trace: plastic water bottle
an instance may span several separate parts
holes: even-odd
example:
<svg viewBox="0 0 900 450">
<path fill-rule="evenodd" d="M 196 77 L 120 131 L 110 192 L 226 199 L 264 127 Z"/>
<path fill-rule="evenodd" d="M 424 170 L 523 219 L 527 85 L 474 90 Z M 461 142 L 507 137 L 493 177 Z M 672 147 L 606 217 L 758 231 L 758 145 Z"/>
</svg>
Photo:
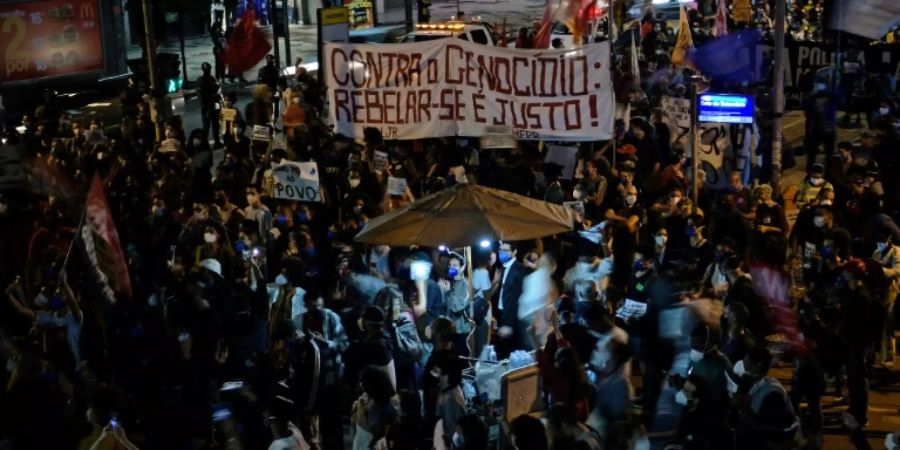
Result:
<svg viewBox="0 0 900 450">
<path fill-rule="evenodd" d="M 496 362 L 497 360 L 497 355 L 495 350 L 493 346 L 489 346 L 488 359 L 489 361 L 493 361 Z"/>
</svg>

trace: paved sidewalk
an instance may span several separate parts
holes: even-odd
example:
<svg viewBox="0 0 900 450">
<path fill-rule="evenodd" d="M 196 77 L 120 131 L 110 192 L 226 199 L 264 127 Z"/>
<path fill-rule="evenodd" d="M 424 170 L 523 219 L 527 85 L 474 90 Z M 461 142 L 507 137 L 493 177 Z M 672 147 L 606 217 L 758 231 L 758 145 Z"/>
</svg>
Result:
<svg viewBox="0 0 900 450">
<path fill-rule="evenodd" d="M 211 37 L 207 36 L 197 36 L 185 40 L 185 58 L 187 63 L 188 81 L 194 81 L 202 75 L 201 66 L 204 61 L 214 65 L 214 60 Z M 290 32 L 291 64 L 293 64 L 297 57 L 302 57 L 306 62 L 317 61 L 317 25 L 290 25 Z M 161 42 L 157 51 L 171 53 L 180 53 L 179 42 Z M 244 77 L 250 81 L 255 81 L 257 71 L 264 64 L 264 60 L 245 73 Z M 129 46 L 128 53 L 128 59 L 140 58 L 142 53 L 141 46 Z M 285 52 L 284 39 L 280 37 L 279 42 L 280 57 L 283 65 Z M 272 27 L 262 27 L 270 41 L 272 41 Z"/>
</svg>

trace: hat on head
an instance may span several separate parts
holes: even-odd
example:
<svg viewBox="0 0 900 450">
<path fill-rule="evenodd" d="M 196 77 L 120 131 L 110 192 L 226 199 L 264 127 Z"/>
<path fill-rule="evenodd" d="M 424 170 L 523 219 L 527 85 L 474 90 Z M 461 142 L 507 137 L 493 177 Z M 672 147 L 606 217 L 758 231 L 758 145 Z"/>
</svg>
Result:
<svg viewBox="0 0 900 450">
<path fill-rule="evenodd" d="M 201 267 L 215 273 L 220 276 L 222 276 L 222 270 L 220 262 L 215 259 L 209 258 L 211 259 L 206 259 L 200 262 Z"/>
<path fill-rule="evenodd" d="M 853 258 L 845 262 L 840 268 L 855 277 L 860 277 L 864 276 L 867 272 L 866 264 L 862 259 L 858 258 Z"/>
</svg>

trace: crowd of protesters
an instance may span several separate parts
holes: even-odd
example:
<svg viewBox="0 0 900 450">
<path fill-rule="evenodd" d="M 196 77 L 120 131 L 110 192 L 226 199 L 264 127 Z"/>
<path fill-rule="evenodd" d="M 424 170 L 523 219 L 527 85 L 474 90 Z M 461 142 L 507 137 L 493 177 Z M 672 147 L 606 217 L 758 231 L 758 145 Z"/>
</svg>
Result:
<svg viewBox="0 0 900 450">
<path fill-rule="evenodd" d="M 165 147 L 158 146 L 147 100 L 132 84 L 123 95 L 123 120 L 118 132 L 67 117 L 51 98 L 4 139 L 25 148 L 33 172 L 43 174 L 45 192 L 17 191 L 0 195 L 0 280 L 7 286 L 0 316 L 0 382 L 0 447 L 14 449 L 344 449 L 486 449 L 500 441 L 518 450 L 687 448 L 691 449 L 819 448 L 825 426 L 823 397 L 848 404 L 841 423 L 856 448 L 866 448 L 869 379 L 893 368 L 895 301 L 900 289 L 900 240 L 896 180 L 883 176 L 897 166 L 897 109 L 870 111 L 860 142 L 827 143 L 836 119 L 826 96 L 810 95 L 807 143 L 808 175 L 792 198 L 736 171 L 725 189 L 713 190 L 691 175 L 685 149 L 675 145 L 657 107 L 662 95 L 684 97 L 690 73 L 672 67 L 667 58 L 673 41 L 651 14 L 640 45 L 643 83 L 632 85 L 627 62 L 617 65 L 616 86 L 637 105 L 629 123 L 617 122 L 615 140 L 581 146 L 578 174 L 571 181 L 557 164 L 545 164 L 537 143 L 523 142 L 515 149 L 480 150 L 476 139 L 440 138 L 389 142 L 371 128 L 360 142 L 332 133 L 322 122 L 322 89 L 302 68 L 292 80 L 279 79 L 273 60 L 262 70 L 250 104 L 221 127 L 212 113 L 237 107 L 238 93 L 221 94 L 208 64 L 199 83 L 204 129 L 185 130 L 179 117 L 165 121 Z M 372 219 L 460 181 L 486 185 L 553 202 L 582 201 L 574 232 L 526 242 L 494 242 L 474 247 L 471 261 L 452 249 L 363 246 L 352 239 Z M 94 176 L 102 180 L 128 265 L 133 295 L 106 299 L 77 242 L 84 198 Z M 542 419 L 527 414 L 505 423 L 500 405 L 468 392 L 472 358 L 507 358 L 519 351 L 531 351 L 541 375 Z M 304 203 L 273 198 L 271 168 L 285 160 L 318 163 L 322 202 Z M 284 129 L 284 148 L 249 138 L 254 125 Z M 785 305 L 759 284 L 761 276 L 788 280 Z M 392 195 L 385 189 L 389 175 L 409 181 L 405 195 Z M 616 315 L 628 301 L 646 306 L 643 315 Z M 820 8 L 811 2 L 796 12 L 813 24 Z M 387 165 L 376 170 L 376 151 L 388 154 Z M 787 218 L 790 204 L 800 209 L 793 225 Z M 775 373 L 792 376 L 785 387 Z M 709 24 L 696 14 L 698 30 Z"/>
</svg>

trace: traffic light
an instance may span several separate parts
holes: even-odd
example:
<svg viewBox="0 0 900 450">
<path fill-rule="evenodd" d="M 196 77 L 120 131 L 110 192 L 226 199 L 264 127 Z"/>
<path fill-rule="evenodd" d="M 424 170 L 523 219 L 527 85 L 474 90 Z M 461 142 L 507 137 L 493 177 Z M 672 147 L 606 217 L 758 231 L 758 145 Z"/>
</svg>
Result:
<svg viewBox="0 0 900 450">
<path fill-rule="evenodd" d="M 159 53 L 157 56 L 157 64 L 160 84 L 165 87 L 165 93 L 169 94 L 177 92 L 182 89 L 183 80 L 181 76 L 181 66 L 180 55 L 176 53 Z"/>
</svg>

